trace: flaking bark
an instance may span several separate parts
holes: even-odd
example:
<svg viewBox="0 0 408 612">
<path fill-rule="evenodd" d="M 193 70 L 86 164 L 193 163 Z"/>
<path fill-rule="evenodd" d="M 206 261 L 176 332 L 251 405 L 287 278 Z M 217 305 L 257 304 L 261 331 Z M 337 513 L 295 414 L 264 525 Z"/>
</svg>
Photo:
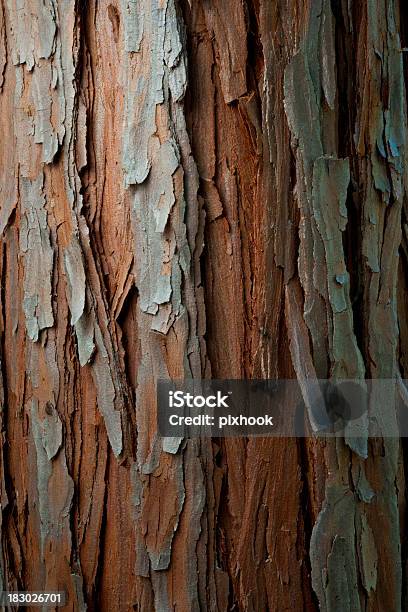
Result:
<svg viewBox="0 0 408 612">
<path fill-rule="evenodd" d="M 375 438 L 369 438 L 368 422 L 347 429 L 345 440 L 247 439 L 205 440 L 159 439 L 156 426 L 156 382 L 158 378 L 298 378 L 308 408 L 313 402 L 306 379 L 357 378 L 399 378 L 401 395 L 406 398 L 407 352 L 406 72 L 403 59 L 408 27 L 406 10 L 396 0 L 342 1 L 99 0 L 94 2 L 1 0 L 0 7 L 0 229 L 1 233 L 0 466 L 0 587 L 9 590 L 66 590 L 70 610 L 248 610 L 398 611 L 406 608 L 406 565 L 404 443 L 381 435 L 396 422 L 385 423 L 375 411 L 389 396 L 378 397 L 370 415 L 379 423 Z"/>
</svg>

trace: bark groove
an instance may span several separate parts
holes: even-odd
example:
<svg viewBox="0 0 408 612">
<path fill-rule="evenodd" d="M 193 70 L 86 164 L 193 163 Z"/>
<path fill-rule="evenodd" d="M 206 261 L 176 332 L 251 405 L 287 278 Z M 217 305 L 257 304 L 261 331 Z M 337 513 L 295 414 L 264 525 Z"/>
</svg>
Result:
<svg viewBox="0 0 408 612">
<path fill-rule="evenodd" d="M 1 241 L 0 264 L 0 587 L 9 590 L 66 590 L 69 610 L 212 611 L 310 610 L 368 612 L 405 610 L 407 561 L 404 442 L 383 435 L 395 422 L 386 422 L 377 407 L 391 399 L 385 393 L 373 403 L 370 421 L 357 429 L 351 424 L 342 440 L 247 438 L 207 440 L 160 439 L 156 426 L 156 381 L 160 378 L 298 378 L 354 378 L 364 387 L 366 378 L 400 378 L 401 395 L 407 394 L 401 379 L 408 378 L 406 101 L 408 13 L 397 0 L 275 0 L 117 0 L 73 1 L 0 0 L 0 223 Z"/>
</svg>

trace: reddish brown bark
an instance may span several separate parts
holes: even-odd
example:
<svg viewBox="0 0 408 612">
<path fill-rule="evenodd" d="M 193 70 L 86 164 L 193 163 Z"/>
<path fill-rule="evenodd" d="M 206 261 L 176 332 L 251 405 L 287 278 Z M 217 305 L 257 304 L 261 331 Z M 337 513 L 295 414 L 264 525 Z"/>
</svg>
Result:
<svg viewBox="0 0 408 612">
<path fill-rule="evenodd" d="M 408 329 L 406 322 L 406 111 L 403 57 L 406 40 L 406 12 L 393 0 L 367 2 L 220 0 L 101 0 L 87 3 L 2 0 L 0 15 L 0 112 L 3 137 L 0 144 L 1 310 L 1 578 L 7 590 L 66 590 L 69 610 L 260 610 L 393 611 L 405 608 L 405 487 L 403 443 L 381 435 L 333 441 L 273 438 L 163 441 L 156 429 L 156 382 L 158 378 L 384 378 L 406 377 Z"/>
</svg>

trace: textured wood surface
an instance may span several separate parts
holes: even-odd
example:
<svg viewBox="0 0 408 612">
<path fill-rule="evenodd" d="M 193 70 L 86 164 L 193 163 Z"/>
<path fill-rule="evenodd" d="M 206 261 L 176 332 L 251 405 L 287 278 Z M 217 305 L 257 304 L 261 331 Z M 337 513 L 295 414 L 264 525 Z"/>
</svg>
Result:
<svg viewBox="0 0 408 612">
<path fill-rule="evenodd" d="M 1 522 L 0 581 L 9 590 L 67 590 L 69 610 L 249 611 L 397 612 L 406 608 L 405 442 L 380 436 L 390 426 L 375 410 L 390 397 L 379 397 L 371 415 L 379 421 L 377 438 L 370 438 L 368 428 L 347 430 L 345 439 L 324 443 L 311 439 L 161 440 L 156 431 L 156 379 L 161 378 L 299 378 L 354 378 L 408 378 L 406 101 L 408 12 L 398 0 L 0 0 L 0 361 L 0 486 Z"/>
</svg>

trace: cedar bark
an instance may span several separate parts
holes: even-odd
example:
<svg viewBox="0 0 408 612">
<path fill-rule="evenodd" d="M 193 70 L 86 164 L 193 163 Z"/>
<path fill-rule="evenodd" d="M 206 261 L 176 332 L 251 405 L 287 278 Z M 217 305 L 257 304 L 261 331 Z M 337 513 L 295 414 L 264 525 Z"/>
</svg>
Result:
<svg viewBox="0 0 408 612">
<path fill-rule="evenodd" d="M 407 8 L 396 0 L 90 0 L 0 0 L 0 233 L 0 322 L 1 520 L 0 583 L 7 590 L 66 590 L 69 610 L 212 611 L 398 611 L 406 609 L 406 566 L 404 441 L 381 436 L 383 423 L 372 438 L 349 431 L 344 440 L 286 439 L 164 440 L 156 432 L 156 379 L 187 378 L 408 378 L 406 141 L 407 129 L 405 47 L 408 33 Z"/>
</svg>

